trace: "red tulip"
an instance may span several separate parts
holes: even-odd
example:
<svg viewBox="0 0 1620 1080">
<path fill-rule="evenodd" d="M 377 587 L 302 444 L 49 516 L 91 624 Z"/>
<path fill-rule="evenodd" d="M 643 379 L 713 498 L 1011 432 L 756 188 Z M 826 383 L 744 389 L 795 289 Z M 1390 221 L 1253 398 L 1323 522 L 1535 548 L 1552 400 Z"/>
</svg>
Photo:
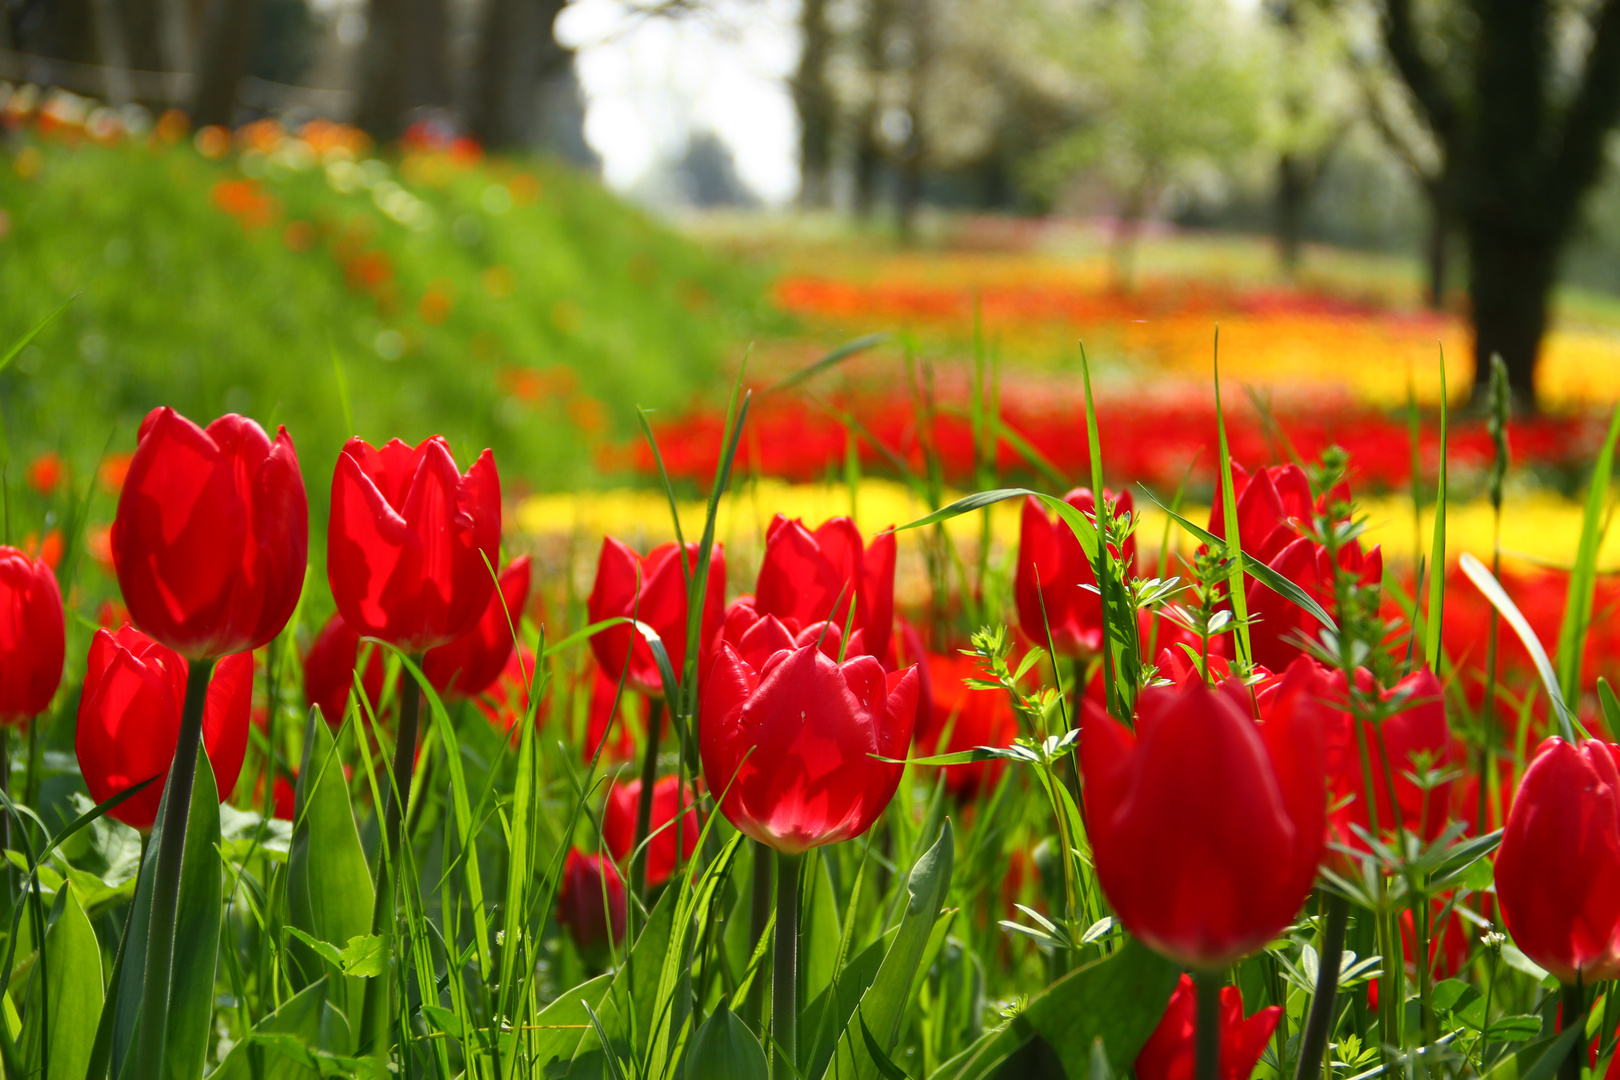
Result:
<svg viewBox="0 0 1620 1080">
<path fill-rule="evenodd" d="M 307 560 L 308 518 L 306 495 L 292 442 L 282 428 L 273 443 L 255 422 L 230 413 L 203 429 L 165 406 L 149 413 L 140 427 L 137 447 L 121 492 L 109 540 L 121 592 L 136 624 L 155 640 L 194 660 L 253 650 L 275 638 L 293 612 L 302 589 Z"/>
<path fill-rule="evenodd" d="M 128 625 L 114 634 L 102 628 L 92 638 L 78 714 L 76 749 L 84 780 L 92 798 L 99 803 L 150 777 L 161 778 L 111 811 L 112 816 L 138 829 L 151 828 L 163 794 L 164 782 L 176 751 L 189 666 L 184 658 Z M 252 653 L 237 653 L 218 661 L 208 690 L 201 732 L 222 801 L 231 794 L 241 769 L 248 740 L 254 669 Z"/>
<path fill-rule="evenodd" d="M 1239 702 L 1248 700 L 1248 689 L 1232 682 L 1213 690 L 1197 680 L 1179 688 L 1151 686 L 1141 692 L 1135 733 L 1086 701 L 1079 748 L 1085 781 L 1083 796 L 1099 883 L 1127 929 L 1156 950 L 1192 968 L 1219 968 L 1263 946 L 1289 923 L 1311 890 L 1323 847 L 1327 806 L 1321 708 L 1315 699 L 1316 676 L 1307 663 L 1289 669 L 1261 724 L 1251 719 Z"/>
<path fill-rule="evenodd" d="M 594 586 L 586 605 L 591 623 L 614 617 L 633 618 L 653 628 L 660 637 L 676 679 L 680 679 L 686 658 L 688 611 L 686 573 L 697 571 L 698 544 L 690 543 L 685 546 L 686 570 L 674 543 L 657 546 L 643 558 L 615 538 L 604 537 Z M 649 643 L 632 627 L 621 623 L 595 635 L 590 642 L 599 665 L 615 682 L 629 660 L 628 677 L 632 686 L 650 696 L 662 698 L 664 687 Z M 723 546 L 716 544 L 712 550 L 699 639 L 705 646 L 713 637 L 722 621 L 726 575 Z"/>
<path fill-rule="evenodd" d="M 340 614 L 334 613 L 316 636 L 304 658 L 303 667 L 304 692 L 307 705 L 320 706 L 324 720 L 335 729 L 343 724 L 361 646 L 360 636 L 345 622 Z M 374 715 L 380 706 L 385 676 L 385 663 L 380 646 L 371 645 L 361 681 L 363 690 Z"/>
<path fill-rule="evenodd" d="M 1264 468 L 1252 477 L 1236 462 L 1232 462 L 1232 469 L 1240 542 L 1245 552 L 1268 564 L 1285 548 L 1311 528 L 1313 516 L 1327 507 L 1313 498 L 1309 481 L 1303 469 L 1294 464 Z M 1226 535 L 1224 504 L 1222 492 L 1218 489 L 1211 509 L 1208 531 L 1224 540 Z M 1341 488 L 1335 495 L 1342 501 L 1348 500 L 1348 490 Z"/>
<path fill-rule="evenodd" d="M 1379 835 L 1392 836 L 1396 827 L 1396 814 L 1390 803 L 1390 789 L 1393 784 L 1401 829 L 1430 841 L 1439 835 L 1447 824 L 1451 781 L 1443 781 L 1425 792 L 1408 774 L 1422 775 L 1427 769 L 1446 769 L 1452 764 L 1452 737 L 1446 721 L 1441 686 L 1426 667 L 1408 676 L 1379 696 L 1385 701 L 1404 695 L 1405 707 L 1377 723 L 1361 721 L 1373 787 L 1371 805 L 1376 807 Z M 1331 842 L 1365 852 L 1368 848 L 1355 829 L 1372 832 L 1360 744 L 1350 718 L 1343 672 L 1319 670 L 1329 707 L 1326 711 L 1326 757 L 1332 812 L 1328 823 Z M 1360 693 L 1370 694 L 1373 686 L 1370 674 L 1363 669 L 1356 674 Z"/>
<path fill-rule="evenodd" d="M 520 646 L 510 652 L 504 667 L 496 679 L 486 687 L 475 702 L 490 722 L 511 732 L 528 713 L 529 693 L 535 678 L 535 655 L 527 646 Z M 543 699 L 534 719 L 537 730 L 546 710 Z"/>
<path fill-rule="evenodd" d="M 44 560 L 34 561 L 12 547 L 0 547 L 0 723 L 18 724 L 46 710 L 59 687 L 64 663 L 65 637 L 63 606 L 56 578 Z"/>
<path fill-rule="evenodd" d="M 525 555 L 513 561 L 500 574 L 497 588 L 492 591 L 485 611 L 473 628 L 450 643 L 429 651 L 424 658 L 424 673 L 438 692 L 447 697 L 475 697 L 496 681 L 508 662 L 530 590 L 531 581 L 530 558 Z"/>
<path fill-rule="evenodd" d="M 277 776 L 272 787 L 273 807 L 273 817 L 277 819 L 291 822 L 295 820 L 296 795 L 293 784 L 285 777 Z"/>
<path fill-rule="evenodd" d="M 728 642 L 741 657 L 757 670 L 774 652 L 815 644 L 829 657 L 837 660 L 842 642 L 842 629 L 829 619 L 797 629 L 774 615 L 762 615 L 755 606 L 753 597 L 745 595 L 732 602 L 726 609 L 724 621 L 715 642 Z M 851 635 L 850 647 L 845 650 L 845 658 L 857 655 L 866 655 L 864 632 L 856 629 Z"/>
<path fill-rule="evenodd" d="M 676 845 L 678 832 L 682 859 L 688 859 L 695 850 L 700 830 L 695 794 L 690 783 L 679 786 L 679 778 L 667 775 L 654 784 L 649 835 L 656 832 L 647 848 L 646 880 L 649 887 L 656 887 L 664 883 L 674 871 L 677 861 Z M 602 818 L 602 838 L 615 860 L 626 861 L 633 851 L 642 783 L 638 778 L 626 784 L 613 786 L 609 791 Z M 680 824 L 666 828 L 676 815 L 684 807 Z"/>
<path fill-rule="evenodd" d="M 848 622 L 851 603 L 855 612 L 852 629 L 862 633 L 861 651 L 884 660 L 888 657 L 894 618 L 894 580 L 896 545 L 893 533 L 882 533 L 866 548 L 855 524 L 846 517 L 832 517 L 812 532 L 799 520 L 776 514 L 768 528 L 764 552 L 752 604 L 760 615 L 775 615 L 793 633 L 826 620 L 841 628 Z M 854 641 L 845 655 L 858 655 Z"/>
<path fill-rule="evenodd" d="M 721 810 L 740 832 L 789 855 L 862 834 L 878 819 L 898 787 L 903 767 L 877 758 L 903 759 L 910 743 L 918 705 L 918 678 L 915 667 L 888 674 L 873 656 L 858 656 L 839 665 L 812 645 L 776 653 L 757 671 L 728 644 L 722 643 L 711 667 L 700 710 L 699 743 L 705 782 L 711 792 L 724 793 Z"/>
<path fill-rule="evenodd" d="M 1196 992 L 1193 978 L 1183 974 L 1162 1018 L 1135 1060 L 1136 1080 L 1193 1080 L 1195 1069 Z M 1269 1006 L 1244 1019 L 1241 989 L 1227 985 L 1220 990 L 1219 1029 L 1220 1080 L 1249 1080 L 1282 1015 L 1281 1006 Z"/>
<path fill-rule="evenodd" d="M 413 449 L 396 438 L 378 450 L 353 437 L 340 454 L 334 475 L 328 541 L 328 577 L 337 606 L 347 623 L 363 636 L 376 637 L 412 654 L 451 642 L 472 629 L 487 608 L 494 585 L 491 568 L 497 566 L 501 524 L 500 484 L 493 458 L 488 450 L 461 476 L 444 438 L 435 435 Z"/>
<path fill-rule="evenodd" d="M 1496 892 L 1504 923 L 1520 950 L 1563 983 L 1589 985 L 1620 976 L 1620 747 L 1590 739 L 1574 746 L 1555 736 L 1543 741 L 1523 778 L 1511 811 L 1495 865 Z"/>
<path fill-rule="evenodd" d="M 929 709 L 920 712 L 914 741 L 923 755 L 954 753 L 980 746 L 1007 747 L 1018 734 L 1018 723 L 1006 691 L 968 688 L 966 679 L 986 677 L 979 659 L 958 654 L 926 654 L 926 666 L 929 679 Z M 998 760 L 945 767 L 946 785 L 955 797 L 970 800 L 994 787 L 1006 764 Z"/>
<path fill-rule="evenodd" d="M 556 920 L 567 927 L 580 951 L 588 954 L 615 947 L 624 941 L 626 926 L 626 892 L 624 882 L 613 862 L 602 854 L 585 855 L 576 848 L 570 850 L 566 858 L 556 902 Z"/>
<path fill-rule="evenodd" d="M 1057 516 L 1049 516 L 1040 500 L 1030 497 L 1023 504 L 1015 585 L 1015 597 L 1021 629 L 1039 644 L 1045 645 L 1048 627 L 1055 649 L 1065 655 L 1087 657 L 1101 649 L 1103 629 L 1102 608 L 1094 569 L 1069 525 Z M 1094 520 L 1095 498 L 1089 489 L 1075 488 L 1063 500 Z M 1104 496 L 1121 513 L 1129 513 L 1134 505 L 1129 491 L 1118 494 L 1105 489 Z M 1122 556 L 1127 568 L 1134 568 L 1136 550 L 1134 536 L 1127 539 Z"/>
</svg>

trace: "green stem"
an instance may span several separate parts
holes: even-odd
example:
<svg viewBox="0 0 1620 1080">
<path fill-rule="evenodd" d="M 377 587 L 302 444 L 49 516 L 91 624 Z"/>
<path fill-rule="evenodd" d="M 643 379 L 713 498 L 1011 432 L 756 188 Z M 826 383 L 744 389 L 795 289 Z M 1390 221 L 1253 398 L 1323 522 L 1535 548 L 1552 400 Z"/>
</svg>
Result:
<svg viewBox="0 0 1620 1080">
<path fill-rule="evenodd" d="M 1338 982 L 1349 912 L 1349 901 L 1341 895 L 1329 892 L 1326 897 L 1326 922 L 1320 956 L 1316 990 L 1302 1040 L 1294 1080 L 1316 1080 L 1322 1065 L 1336 1007 Z"/>
<path fill-rule="evenodd" d="M 400 715 L 389 787 L 384 792 L 385 803 L 383 840 L 385 848 L 376 868 L 374 904 L 371 932 L 382 939 L 384 957 L 390 956 L 394 901 L 394 874 L 397 870 L 403 822 L 409 809 L 408 802 L 413 778 L 419 725 L 421 690 L 406 674 L 401 678 Z M 361 1051 L 373 1049 L 387 1026 L 392 981 L 387 971 L 367 981 L 361 1024 Z M 418 653 L 410 658 L 419 670 L 423 657 Z M 379 1061 L 386 1060 L 386 1045 L 378 1053 Z"/>
<path fill-rule="evenodd" d="M 38 738 L 39 723 L 37 716 L 29 722 L 27 771 L 25 782 L 23 804 L 33 806 L 38 798 L 38 781 L 40 768 Z"/>
<path fill-rule="evenodd" d="M 1197 996 L 1195 1037 L 1196 1059 L 1195 1080 L 1219 1080 L 1220 1052 L 1219 1007 L 1223 974 L 1218 971 L 1198 971 L 1193 973 Z"/>
<path fill-rule="evenodd" d="M 1571 1026 L 1584 1024 L 1584 990 L 1578 981 L 1574 984 L 1564 984 L 1562 988 L 1562 1026 L 1566 1029 Z M 1559 1068 L 1558 1080 L 1581 1080 L 1582 1067 L 1587 1051 L 1587 1040 L 1578 1036 Z"/>
<path fill-rule="evenodd" d="M 777 909 L 772 988 L 772 1018 L 773 1040 L 777 1053 L 787 1066 L 774 1070 L 774 1080 L 788 1080 L 797 1075 L 797 1048 L 796 1044 L 799 881 L 804 855 L 778 852 L 777 857 Z"/>
<path fill-rule="evenodd" d="M 640 780 L 641 784 L 638 803 L 631 875 L 632 888 L 645 905 L 647 891 L 646 882 L 647 852 L 643 846 L 650 832 L 654 790 L 656 782 L 659 747 L 664 703 L 661 698 L 654 698 L 649 702 L 646 739 L 644 748 Z"/>
<path fill-rule="evenodd" d="M 774 851 L 758 841 L 750 841 L 753 855 L 753 873 L 749 931 L 749 957 L 753 956 L 769 922 L 774 871 Z M 751 983 L 742 1016 L 744 1022 L 756 1033 L 761 1034 L 764 1008 L 765 980 L 757 975 Z"/>
<path fill-rule="evenodd" d="M 141 1007 L 142 1016 L 135 1047 L 134 1076 L 154 1077 L 163 1076 L 181 871 L 207 692 L 214 663 L 213 659 L 189 661 L 186 693 L 174 756 L 163 795 L 163 825 L 158 838 L 159 846 L 155 865 Z"/>
</svg>

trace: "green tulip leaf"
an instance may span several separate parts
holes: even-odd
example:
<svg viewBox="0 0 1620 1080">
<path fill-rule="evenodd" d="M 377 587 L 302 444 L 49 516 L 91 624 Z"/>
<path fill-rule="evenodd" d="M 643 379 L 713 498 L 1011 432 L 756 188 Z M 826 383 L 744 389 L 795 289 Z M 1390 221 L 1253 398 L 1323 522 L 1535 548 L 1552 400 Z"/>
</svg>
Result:
<svg viewBox="0 0 1620 1080">
<path fill-rule="evenodd" d="M 714 1077 L 729 1080 L 768 1080 L 769 1073 L 765 1056 L 758 1039 L 742 1020 L 722 1004 L 696 1031 L 687 1050 L 684 1074 L 687 1080 L 709 1080 Z"/>
<path fill-rule="evenodd" d="M 45 1009 L 41 1008 L 38 977 L 32 981 L 27 999 L 22 1044 L 23 1054 L 31 1069 L 49 1069 L 41 1076 L 83 1078 L 89 1065 L 96 1026 L 92 1021 L 99 1017 L 103 1004 L 101 952 L 94 929 L 72 891 L 66 889 L 58 900 L 56 917 L 45 935 L 46 982 Z"/>
<path fill-rule="evenodd" d="M 329 1075 L 351 1075 L 360 1063 L 348 1057 L 352 1050 L 352 1032 L 345 1018 L 328 998 L 333 988 L 333 978 L 321 977 L 282 1004 L 280 1008 L 260 1019 L 246 1038 L 236 1044 L 208 1080 L 310 1080 Z M 260 1056 L 261 1069 L 253 1069 L 252 1054 Z"/>
</svg>

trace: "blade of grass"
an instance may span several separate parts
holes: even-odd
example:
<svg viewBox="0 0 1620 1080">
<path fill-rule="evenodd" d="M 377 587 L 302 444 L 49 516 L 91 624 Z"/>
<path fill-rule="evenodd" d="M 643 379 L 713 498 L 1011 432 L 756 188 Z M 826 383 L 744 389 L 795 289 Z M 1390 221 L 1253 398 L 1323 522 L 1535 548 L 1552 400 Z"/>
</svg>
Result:
<svg viewBox="0 0 1620 1080">
<path fill-rule="evenodd" d="M 1219 327 L 1215 329 L 1213 357 L 1213 378 L 1217 427 L 1225 537 L 1224 546 L 1231 558 L 1231 565 L 1228 590 L 1236 623 L 1235 636 L 1240 660 L 1246 665 L 1253 657 L 1247 615 L 1247 605 L 1243 582 L 1244 563 L 1230 454 L 1221 397 L 1218 352 Z"/>
<path fill-rule="evenodd" d="M 765 390 L 763 394 L 775 394 L 806 382 L 855 355 L 890 339 L 892 335 L 887 332 L 878 332 L 857 338 L 833 350 L 808 366 L 784 378 Z"/>
<path fill-rule="evenodd" d="M 1460 568 L 1488 599 L 1520 637 L 1553 703 L 1561 735 L 1568 741 L 1575 741 L 1576 733 L 1589 738 L 1586 730 L 1572 712 L 1561 690 L 1557 674 L 1528 621 L 1488 568 L 1471 554 L 1465 552 L 1459 559 Z"/>
<path fill-rule="evenodd" d="M 1447 389 L 1443 348 L 1439 360 L 1441 390 L 1440 397 L 1440 453 L 1432 544 L 1429 566 L 1428 594 L 1426 612 L 1425 661 L 1434 669 L 1438 671 L 1443 620 L 1446 553 L 1446 539 L 1448 425 Z"/>
<path fill-rule="evenodd" d="M 1608 521 L 1606 513 L 1613 461 L 1617 440 L 1620 435 L 1620 405 L 1616 405 L 1603 446 L 1595 460 L 1585 503 L 1576 558 L 1569 581 L 1565 607 L 1557 647 L 1557 670 L 1567 706 L 1573 710 L 1578 700 L 1581 688 L 1585 644 L 1590 630 L 1593 609 L 1597 559 Z"/>
</svg>

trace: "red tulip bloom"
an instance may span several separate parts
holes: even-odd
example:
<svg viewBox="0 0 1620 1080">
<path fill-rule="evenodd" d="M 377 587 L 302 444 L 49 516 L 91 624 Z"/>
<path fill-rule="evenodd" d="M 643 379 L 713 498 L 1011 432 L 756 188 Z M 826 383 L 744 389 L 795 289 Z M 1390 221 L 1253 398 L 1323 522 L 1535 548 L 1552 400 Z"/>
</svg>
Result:
<svg viewBox="0 0 1620 1080">
<path fill-rule="evenodd" d="M 1084 657 L 1096 653 L 1102 646 L 1103 622 L 1101 600 L 1094 568 L 1068 524 L 1055 515 L 1049 516 L 1042 501 L 1031 497 L 1024 500 L 1015 583 L 1015 598 L 1021 628 L 1031 639 L 1044 646 L 1049 626 L 1053 645 L 1060 654 Z M 1089 489 L 1076 488 L 1063 497 L 1066 503 L 1095 520 L 1095 497 Z M 1104 496 L 1119 513 L 1129 513 L 1134 506 L 1129 490 L 1117 495 L 1105 488 Z M 1123 554 L 1115 550 L 1116 557 L 1122 558 L 1128 570 L 1134 568 L 1136 549 L 1134 536 L 1126 540 Z"/>
<path fill-rule="evenodd" d="M 46 710 L 59 685 L 64 664 L 65 636 L 63 606 L 56 578 L 44 560 L 34 561 L 12 547 L 0 547 L 0 724 L 18 724 Z"/>
<path fill-rule="evenodd" d="M 1260 724 L 1242 709 L 1249 690 L 1233 684 L 1213 690 L 1196 680 L 1180 688 L 1148 687 L 1140 695 L 1135 733 L 1108 716 L 1087 700 L 1079 745 L 1085 784 L 1083 795 L 1099 883 L 1127 929 L 1153 948 L 1188 967 L 1217 969 L 1259 948 L 1287 926 L 1311 890 L 1323 848 L 1327 805 L 1321 708 L 1315 699 L 1316 674 L 1303 662 L 1290 669 Z"/>
<path fill-rule="evenodd" d="M 1163 1017 L 1136 1058 L 1135 1066 L 1136 1080 L 1194 1080 L 1196 1060 L 1196 990 L 1193 978 L 1183 973 Z M 1219 1080 L 1249 1080 L 1282 1015 L 1281 1006 L 1268 1006 L 1245 1020 L 1241 990 L 1235 986 L 1225 986 L 1220 991 L 1219 1028 Z"/>
<path fill-rule="evenodd" d="M 866 548 L 855 524 L 846 517 L 833 517 L 811 532 L 799 521 L 776 514 L 768 528 L 764 552 L 752 604 L 760 615 L 776 615 L 793 634 L 826 620 L 841 628 L 848 622 L 851 603 L 855 613 L 851 629 L 862 632 L 861 651 L 884 660 L 888 657 L 894 622 L 894 583 L 896 544 L 893 533 L 882 533 Z M 857 655 L 853 640 L 845 655 Z"/>
<path fill-rule="evenodd" d="M 1446 769 L 1452 764 L 1452 738 L 1446 719 L 1440 684 L 1427 667 L 1413 673 L 1379 696 L 1385 701 L 1404 696 L 1404 708 L 1379 722 L 1361 721 L 1373 786 L 1371 801 L 1366 792 L 1360 744 L 1350 717 L 1343 672 L 1318 669 L 1330 708 L 1326 709 L 1326 758 L 1332 810 L 1329 822 L 1330 842 L 1364 852 L 1368 848 L 1355 829 L 1372 832 L 1369 809 L 1376 806 L 1378 834 L 1387 837 L 1396 833 L 1397 812 L 1391 807 L 1390 790 L 1393 784 L 1401 829 L 1430 841 L 1437 837 L 1447 824 L 1451 781 L 1444 781 L 1425 791 L 1411 778 L 1430 769 Z M 1372 677 L 1363 668 L 1357 675 L 1358 688 L 1364 695 L 1372 692 Z"/>
<path fill-rule="evenodd" d="M 339 456 L 334 475 L 328 541 L 328 575 L 334 598 L 346 622 L 363 636 L 376 637 L 412 654 L 451 642 L 472 629 L 487 608 L 495 585 L 490 569 L 498 565 L 501 524 L 500 484 L 493 458 L 488 450 L 461 476 L 444 438 L 435 435 L 413 449 L 397 439 L 376 450 L 359 438 L 352 438 Z"/>
<path fill-rule="evenodd" d="M 862 834 L 878 819 L 898 787 L 903 767 L 877 758 L 903 759 L 910 744 L 918 707 L 918 677 L 915 667 L 888 674 L 873 656 L 854 657 L 840 666 L 812 645 L 773 654 L 758 671 L 723 642 L 710 670 L 700 710 L 699 743 L 705 782 L 711 792 L 724 793 L 721 810 L 739 831 L 779 851 L 793 854 Z"/>
<path fill-rule="evenodd" d="M 1233 482 L 1242 549 L 1297 585 L 1332 615 L 1335 610 L 1334 564 L 1326 549 L 1308 538 L 1316 517 L 1350 500 L 1350 489 L 1343 483 L 1314 501 L 1304 471 L 1294 464 L 1263 469 L 1252 478 L 1233 462 Z M 1301 637 L 1315 639 L 1320 625 L 1302 608 L 1251 578 L 1245 589 L 1254 662 L 1279 672 L 1303 652 L 1295 642 Z M 1339 550 L 1338 565 L 1362 586 L 1377 586 L 1382 580 L 1381 548 L 1365 552 L 1354 539 Z M 1209 521 L 1209 532 L 1225 539 L 1224 503 L 1218 490 Z"/>
<path fill-rule="evenodd" d="M 959 654 L 926 654 L 929 707 L 920 713 L 914 740 L 921 754 L 928 756 L 964 751 L 979 746 L 1008 747 L 1018 734 L 1018 723 L 1006 691 L 969 688 L 965 680 L 985 677 L 979 659 Z M 998 760 L 945 767 L 946 785 L 954 796 L 969 800 L 994 787 L 1006 764 Z"/>
<path fill-rule="evenodd" d="M 626 893 L 624 881 L 614 863 L 603 854 L 585 855 L 576 848 L 570 850 L 566 858 L 556 902 L 556 920 L 567 927 L 581 952 L 589 954 L 620 945 L 625 940 L 626 922 Z"/>
<path fill-rule="evenodd" d="M 836 623 L 826 620 L 799 628 L 796 623 L 786 622 L 774 615 L 761 614 L 755 606 L 754 598 L 746 595 L 732 602 L 726 609 L 723 623 L 715 643 L 728 642 L 741 657 L 757 670 L 776 652 L 815 644 L 828 656 L 837 659 L 842 645 L 842 630 Z M 857 655 L 869 655 L 862 630 L 852 632 L 849 648 L 844 650 L 845 658 Z"/>
<path fill-rule="evenodd" d="M 112 816 L 138 829 L 151 828 L 162 798 L 164 782 L 176 751 L 189 663 L 175 652 L 127 625 L 115 634 L 102 628 L 92 639 L 78 715 L 76 749 L 83 777 L 92 798 L 99 803 L 152 776 L 161 779 L 111 811 Z M 248 740 L 254 670 L 252 653 L 236 653 L 217 662 L 208 690 L 201 733 L 222 801 L 230 795 L 240 772 Z"/>
<path fill-rule="evenodd" d="M 1512 808 L 1495 865 L 1496 893 L 1504 923 L 1520 950 L 1563 983 L 1591 985 L 1620 976 L 1620 747 L 1590 739 L 1574 746 L 1556 737 L 1543 741 L 1523 778 Z"/>
<path fill-rule="evenodd" d="M 121 592 L 137 626 L 159 642 L 194 660 L 253 650 L 275 638 L 293 612 L 302 589 L 307 560 L 308 530 L 307 499 L 293 446 L 283 427 L 272 442 L 255 422 L 230 413 L 203 429 L 165 406 L 150 412 L 142 423 L 109 538 Z"/>
<path fill-rule="evenodd" d="M 697 572 L 698 544 L 685 545 L 685 570 L 676 543 L 660 545 L 643 557 L 616 539 L 604 537 L 595 584 L 586 604 L 591 623 L 614 617 L 632 618 L 655 629 L 666 651 L 673 672 L 679 680 L 686 659 L 688 610 L 686 574 Z M 649 644 L 635 628 L 621 623 L 595 635 L 590 642 L 599 666 L 615 681 L 624 670 L 628 654 L 630 685 L 652 697 L 663 697 L 662 679 Z M 723 546 L 717 544 L 712 548 L 699 641 L 705 645 L 711 640 L 722 622 L 726 576 Z"/>
<path fill-rule="evenodd" d="M 354 682 L 353 677 L 362 645 L 359 635 L 345 622 L 340 614 L 334 613 L 315 638 L 304 658 L 303 673 L 305 701 L 308 705 L 319 706 L 327 723 L 335 729 L 343 723 Z M 361 681 L 364 693 L 374 715 L 380 706 L 385 676 L 385 664 L 382 647 L 374 645 L 368 646 L 369 654 Z"/>
<path fill-rule="evenodd" d="M 530 590 L 531 582 L 530 558 L 525 555 L 511 562 L 501 574 L 484 613 L 472 629 L 452 642 L 429 651 L 424 658 L 424 673 L 438 692 L 445 697 L 475 697 L 496 681 L 508 662 Z"/>
<path fill-rule="evenodd" d="M 690 783 L 679 786 L 679 777 L 667 776 L 654 783 L 649 834 L 656 833 L 647 847 L 646 881 L 649 887 L 656 887 L 668 880 L 676 866 L 678 833 L 682 860 L 689 860 L 696 847 L 700 831 L 695 794 Z M 609 791 L 602 818 L 602 835 L 604 843 L 616 861 L 625 861 L 632 855 L 642 783 L 637 779 L 626 784 L 613 786 Z M 684 807 L 679 825 L 666 827 Z"/>
</svg>

